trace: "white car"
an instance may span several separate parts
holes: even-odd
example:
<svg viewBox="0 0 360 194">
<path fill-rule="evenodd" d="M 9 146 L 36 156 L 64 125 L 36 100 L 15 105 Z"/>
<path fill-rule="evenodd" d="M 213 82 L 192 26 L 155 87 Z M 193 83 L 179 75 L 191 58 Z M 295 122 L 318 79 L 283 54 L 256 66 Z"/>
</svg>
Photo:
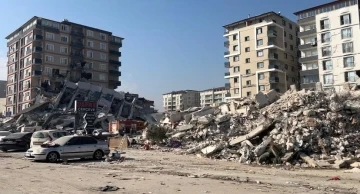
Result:
<svg viewBox="0 0 360 194">
<path fill-rule="evenodd" d="M 69 135 L 67 131 L 59 130 L 44 130 L 42 131 L 38 131 L 34 132 L 31 138 L 30 148 L 31 147 L 38 147 L 45 143 L 48 143 L 53 141 L 59 138 L 64 136 Z"/>
<path fill-rule="evenodd" d="M 5 137 L 11 134 L 11 132 L 7 131 L 0 131 L 0 141 Z"/>
<path fill-rule="evenodd" d="M 25 157 L 32 160 L 38 161 L 45 160 L 51 162 L 56 162 L 61 159 L 89 158 L 90 157 L 98 160 L 102 159 L 104 155 L 108 155 L 110 152 L 108 142 L 104 141 L 101 141 L 89 136 L 81 136 L 71 135 L 69 136 L 65 136 L 58 139 L 48 144 L 43 144 L 39 147 L 31 148 L 25 153 Z"/>
</svg>

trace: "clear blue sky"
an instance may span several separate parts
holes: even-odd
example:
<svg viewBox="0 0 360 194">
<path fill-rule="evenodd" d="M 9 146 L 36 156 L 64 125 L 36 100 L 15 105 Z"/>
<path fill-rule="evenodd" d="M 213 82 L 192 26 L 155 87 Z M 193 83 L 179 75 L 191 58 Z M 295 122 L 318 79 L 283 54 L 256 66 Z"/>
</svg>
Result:
<svg viewBox="0 0 360 194">
<path fill-rule="evenodd" d="M 330 0 L 303 1 L 275 0 L 259 0 L 255 1 L 235 0 L 105 0 L 101 1 L 93 0 L 35 0 L 31 1 L 17 0 L 1 0 L 0 15 L 3 19 L 0 32 L 0 37 L 5 37 L 33 16 L 38 16 L 60 21 L 66 19 L 73 22 L 87 25 L 110 31 L 114 34 L 125 38 L 122 50 L 122 73 L 121 80 L 123 86 L 118 89 L 137 93 L 156 102 L 156 107 L 162 110 L 162 94 L 173 90 L 190 89 L 201 90 L 213 87 L 223 86 L 226 81 L 224 75 L 225 69 L 223 63 L 224 42 L 222 26 L 245 18 L 249 15 L 257 15 L 269 11 L 281 12 L 286 17 L 295 20 L 294 12 L 300 10 L 323 3 L 330 2 Z M 0 56 L 3 63 L 6 51 L 6 39 L 0 39 Z M 0 78 L 5 79 L 6 64 L 2 63 Z"/>
</svg>

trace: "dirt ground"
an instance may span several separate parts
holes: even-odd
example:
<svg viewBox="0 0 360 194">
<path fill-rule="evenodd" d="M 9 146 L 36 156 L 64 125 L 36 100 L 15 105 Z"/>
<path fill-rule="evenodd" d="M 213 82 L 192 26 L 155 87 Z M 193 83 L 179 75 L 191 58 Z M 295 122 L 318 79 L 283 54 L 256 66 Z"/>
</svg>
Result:
<svg viewBox="0 0 360 194">
<path fill-rule="evenodd" d="M 270 194 L 292 193 L 297 194 L 321 194 L 332 193 L 341 194 L 360 193 L 360 173 L 345 173 L 345 170 L 330 170 L 296 169 L 289 167 L 268 167 L 243 165 L 235 162 L 217 161 L 193 156 L 177 155 L 173 153 L 130 149 L 125 155 L 127 159 L 123 163 L 114 162 L 110 163 L 99 161 L 69 161 L 69 165 L 34 162 L 23 159 L 23 152 L 0 153 L 0 194 L 32 194 L 45 193 L 82 194 L 103 193 L 98 189 L 107 185 L 119 187 L 118 191 L 108 191 L 108 193 L 145 194 L 200 194 L 204 193 L 219 194 L 229 193 Z M 333 181 L 327 179 L 338 175 L 341 180 Z"/>
</svg>

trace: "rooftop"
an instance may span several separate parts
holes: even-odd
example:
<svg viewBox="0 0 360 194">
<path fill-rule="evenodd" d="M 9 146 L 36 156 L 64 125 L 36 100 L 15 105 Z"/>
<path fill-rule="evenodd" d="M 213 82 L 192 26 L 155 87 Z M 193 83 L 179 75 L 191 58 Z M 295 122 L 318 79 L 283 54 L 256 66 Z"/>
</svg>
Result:
<svg viewBox="0 0 360 194">
<path fill-rule="evenodd" d="M 201 92 L 214 91 L 223 91 L 227 90 L 226 87 L 215 87 L 217 88 L 212 88 L 201 91 Z"/>
<path fill-rule="evenodd" d="M 167 93 L 166 93 L 162 95 L 173 94 L 179 94 L 191 92 L 198 92 L 200 91 L 192 90 L 180 90 L 178 91 L 174 91 Z"/>
<path fill-rule="evenodd" d="M 249 17 L 245 19 L 243 19 L 239 21 L 228 24 L 222 27 L 227 28 L 228 28 L 233 26 L 241 24 L 245 22 L 250 21 L 257 19 L 258 19 L 269 16 L 274 15 L 274 14 L 279 15 L 279 13 L 275 13 L 274 11 L 269 11 L 271 12 L 268 12 L 258 15 L 251 17 Z"/>
<path fill-rule="evenodd" d="M 301 13 L 317 9 L 322 7 L 336 4 L 343 1 L 348 1 L 346 0 L 335 0 L 337 1 L 333 1 L 328 3 L 323 4 L 313 7 L 298 11 L 294 13 L 296 15 L 301 14 Z"/>
</svg>

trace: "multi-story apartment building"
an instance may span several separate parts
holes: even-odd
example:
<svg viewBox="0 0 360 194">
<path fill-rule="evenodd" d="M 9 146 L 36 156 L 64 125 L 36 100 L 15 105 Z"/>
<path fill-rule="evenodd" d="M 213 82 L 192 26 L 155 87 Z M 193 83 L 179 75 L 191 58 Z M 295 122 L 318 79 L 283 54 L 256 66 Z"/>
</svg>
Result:
<svg viewBox="0 0 360 194">
<path fill-rule="evenodd" d="M 217 105 L 222 102 L 226 102 L 226 97 L 228 97 L 228 89 L 225 87 L 217 87 L 219 88 L 214 88 L 205 90 L 200 92 L 200 104 L 202 107 L 207 106 Z"/>
<path fill-rule="evenodd" d="M 299 35 L 301 42 L 300 48 L 302 57 L 299 60 L 302 65 L 302 70 L 300 71 L 301 87 L 309 89 L 314 88 L 316 82 L 321 82 L 324 88 L 340 90 L 344 82 L 355 82 L 360 74 L 360 44 L 355 42 L 360 40 L 359 15 L 359 7 L 358 0 L 338 0 L 294 13 L 298 16 L 298 23 L 300 27 Z"/>
<path fill-rule="evenodd" d="M 74 76 L 79 75 L 75 67 L 86 62 L 85 67 L 81 69 L 80 76 L 84 74 L 90 83 L 114 89 L 121 85 L 118 77 L 122 75 L 119 69 L 122 63 L 118 60 L 122 53 L 118 50 L 122 45 L 123 38 L 114 36 L 110 32 L 79 24 L 74 23 L 67 20 L 60 22 L 38 17 L 34 17 L 6 37 L 8 49 L 8 76 L 6 93 L 7 97 L 7 111 L 15 114 L 19 111 L 30 106 L 30 102 L 36 95 L 40 86 L 48 85 L 54 90 L 59 89 L 63 80 L 58 77 L 71 77 L 68 79 L 75 79 Z"/>
<path fill-rule="evenodd" d="M 261 91 L 265 92 L 273 89 L 279 92 L 285 92 L 291 84 L 298 84 L 298 68 L 299 68 L 297 56 L 297 37 L 298 25 L 280 14 L 281 13 L 269 12 L 263 14 L 248 18 L 223 26 L 225 29 L 224 37 L 228 39 L 223 45 L 229 49 L 224 54 L 226 59 L 225 66 L 230 71 L 225 73 L 225 78 L 230 80 L 225 86 L 230 88 L 231 98 L 239 98 L 247 96 L 252 96 Z"/>
<path fill-rule="evenodd" d="M 163 94 L 163 106 L 165 111 L 171 111 L 184 110 L 193 107 L 199 107 L 200 105 L 200 93 L 199 91 L 191 90 L 183 90 L 179 91 L 174 91 L 169 93 Z"/>
</svg>

